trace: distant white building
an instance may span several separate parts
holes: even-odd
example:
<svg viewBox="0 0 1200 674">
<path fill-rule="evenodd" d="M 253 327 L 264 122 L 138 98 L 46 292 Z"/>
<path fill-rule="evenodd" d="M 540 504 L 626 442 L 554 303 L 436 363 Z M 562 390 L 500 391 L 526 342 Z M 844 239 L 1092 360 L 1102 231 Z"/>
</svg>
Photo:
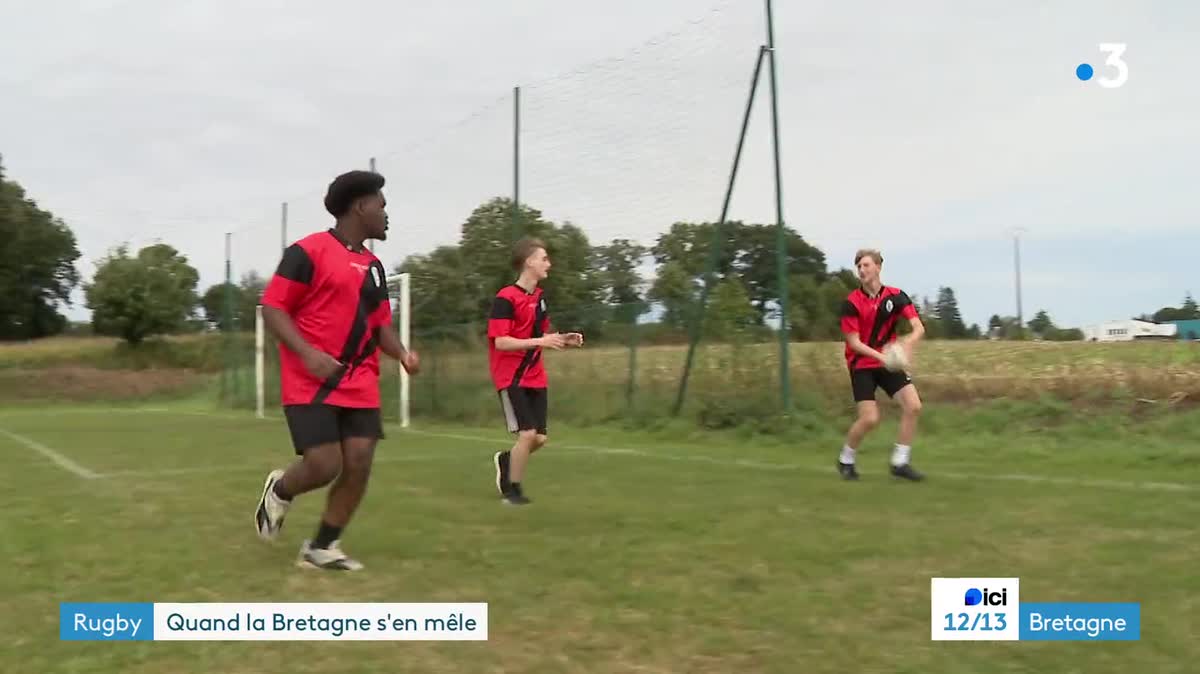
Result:
<svg viewBox="0 0 1200 674">
<path fill-rule="evenodd" d="M 1145 339 L 1175 339 L 1178 327 L 1170 323 L 1157 324 L 1152 322 L 1131 319 L 1127 320 L 1111 321 L 1083 328 L 1084 340 L 1104 342 L 1131 341 Z"/>
</svg>

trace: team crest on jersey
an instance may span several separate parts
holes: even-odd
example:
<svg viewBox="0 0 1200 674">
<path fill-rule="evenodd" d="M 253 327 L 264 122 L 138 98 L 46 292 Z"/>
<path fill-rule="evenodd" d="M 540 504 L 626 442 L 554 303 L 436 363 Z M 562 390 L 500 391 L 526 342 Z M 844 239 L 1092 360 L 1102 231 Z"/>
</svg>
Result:
<svg viewBox="0 0 1200 674">
<path fill-rule="evenodd" d="M 371 266 L 370 271 L 376 287 L 383 287 L 384 283 L 380 272 L 378 267 Z"/>
<path fill-rule="evenodd" d="M 886 303 L 885 308 L 888 313 L 892 312 L 894 305 L 893 306 L 893 302 L 890 298 Z"/>
<path fill-rule="evenodd" d="M 543 312 L 547 311 L 547 307 L 545 299 L 541 299 L 540 302 L 540 307 Z"/>
</svg>

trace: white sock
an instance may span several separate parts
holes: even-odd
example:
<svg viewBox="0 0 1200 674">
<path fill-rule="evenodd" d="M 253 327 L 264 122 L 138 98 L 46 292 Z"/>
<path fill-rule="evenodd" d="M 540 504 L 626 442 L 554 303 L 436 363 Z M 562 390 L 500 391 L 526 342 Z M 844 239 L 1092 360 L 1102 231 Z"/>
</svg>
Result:
<svg viewBox="0 0 1200 674">
<path fill-rule="evenodd" d="M 907 445 L 896 444 L 892 456 L 892 466 L 901 466 L 906 464 L 910 461 L 911 447 Z"/>
<path fill-rule="evenodd" d="M 856 450 L 847 446 L 843 446 L 839 459 L 840 462 L 844 464 L 854 464 L 855 460 Z"/>
</svg>

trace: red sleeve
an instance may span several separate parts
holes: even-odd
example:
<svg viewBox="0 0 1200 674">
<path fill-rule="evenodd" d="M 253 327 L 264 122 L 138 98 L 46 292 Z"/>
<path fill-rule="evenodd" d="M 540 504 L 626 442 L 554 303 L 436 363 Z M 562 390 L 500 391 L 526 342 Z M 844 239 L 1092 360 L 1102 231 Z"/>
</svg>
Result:
<svg viewBox="0 0 1200 674">
<path fill-rule="evenodd" d="M 860 333 L 860 328 L 859 314 L 857 309 L 851 301 L 848 299 L 843 302 L 840 323 L 840 327 L 843 334 Z"/>
<path fill-rule="evenodd" d="M 494 298 L 488 322 L 488 338 L 494 338 L 511 334 L 515 313 L 515 309 L 511 301 L 500 294 Z"/>
<path fill-rule="evenodd" d="M 298 308 L 308 294 L 312 283 L 314 267 L 311 259 L 306 250 L 298 244 L 293 244 L 286 249 L 277 270 L 268 283 L 263 293 L 262 304 L 280 309 L 290 314 Z"/>
</svg>

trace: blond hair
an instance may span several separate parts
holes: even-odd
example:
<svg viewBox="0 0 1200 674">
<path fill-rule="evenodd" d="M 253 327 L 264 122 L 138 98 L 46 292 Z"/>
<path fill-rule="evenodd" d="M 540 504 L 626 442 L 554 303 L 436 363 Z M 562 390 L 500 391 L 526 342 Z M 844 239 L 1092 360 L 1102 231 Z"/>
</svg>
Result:
<svg viewBox="0 0 1200 674">
<path fill-rule="evenodd" d="M 883 259 L 881 252 L 876 249 L 860 249 L 855 253 L 854 263 L 856 267 L 863 257 L 871 257 L 877 265 L 882 265 Z"/>
</svg>

